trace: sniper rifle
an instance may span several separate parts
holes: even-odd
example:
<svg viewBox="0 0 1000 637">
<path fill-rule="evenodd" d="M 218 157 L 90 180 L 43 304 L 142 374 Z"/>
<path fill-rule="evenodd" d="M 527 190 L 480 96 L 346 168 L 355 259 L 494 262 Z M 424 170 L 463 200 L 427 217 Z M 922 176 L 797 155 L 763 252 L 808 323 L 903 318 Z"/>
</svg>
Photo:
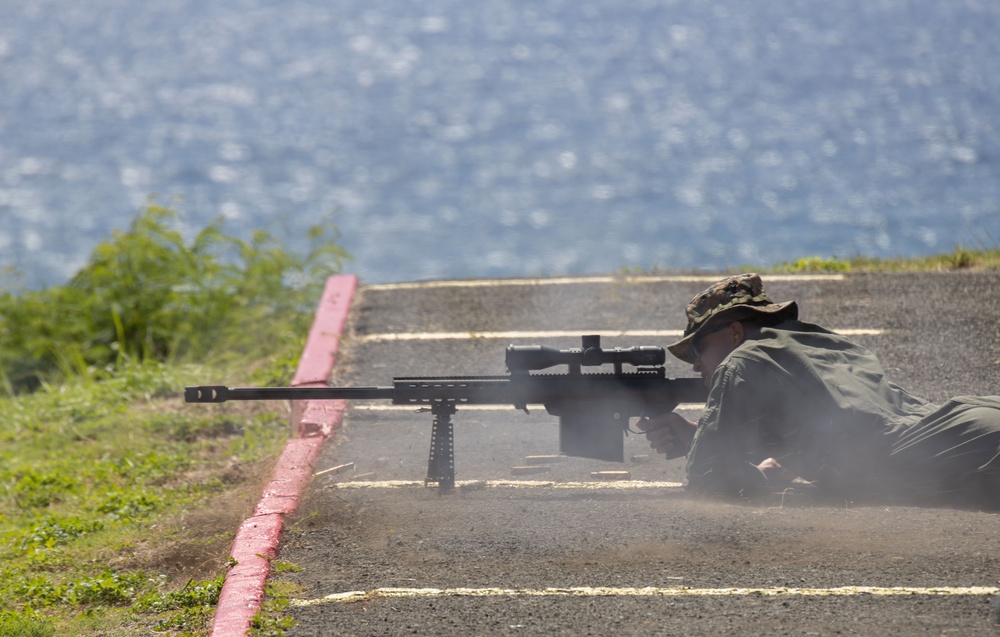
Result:
<svg viewBox="0 0 1000 637">
<path fill-rule="evenodd" d="M 528 405 L 543 405 L 547 412 L 559 418 L 560 451 L 569 456 L 620 462 L 624 460 L 624 434 L 629 433 L 629 418 L 670 412 L 682 403 L 704 403 L 708 394 L 701 378 L 667 378 L 664 367 L 665 349 L 657 346 L 636 346 L 625 348 L 602 348 L 599 335 L 582 336 L 581 348 L 558 349 L 537 345 L 509 345 L 506 350 L 505 362 L 509 374 L 505 376 L 443 376 L 394 378 L 392 386 L 378 387 L 258 387 L 194 386 L 185 388 L 185 401 L 191 403 L 219 403 L 236 400 L 389 400 L 396 405 L 410 405 L 434 415 L 426 484 L 436 483 L 443 492 L 452 489 L 455 481 L 453 416 L 457 407 L 467 405 L 506 404 L 529 413 Z M 567 366 L 566 373 L 540 372 L 559 365 Z M 612 370 L 583 371 L 609 365 Z"/>
</svg>

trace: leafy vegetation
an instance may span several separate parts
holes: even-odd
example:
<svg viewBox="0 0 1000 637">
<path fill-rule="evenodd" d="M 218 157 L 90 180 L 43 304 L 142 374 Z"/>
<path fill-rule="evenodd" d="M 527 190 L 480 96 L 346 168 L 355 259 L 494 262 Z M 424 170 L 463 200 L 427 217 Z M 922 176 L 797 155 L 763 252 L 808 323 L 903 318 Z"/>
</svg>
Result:
<svg viewBox="0 0 1000 637">
<path fill-rule="evenodd" d="M 165 634 L 204 635 L 224 579 L 232 534 L 260 494 L 258 480 L 288 437 L 285 407 L 265 404 L 187 406 L 179 399 L 182 386 L 220 379 L 235 383 L 282 384 L 289 382 L 325 278 L 338 270 L 347 256 L 336 244 L 330 228 L 310 231 L 311 245 L 304 255 L 293 254 L 262 230 L 246 242 L 223 234 L 216 222 L 185 243 L 176 212 L 151 205 L 128 228 L 97 247 L 88 262 L 68 284 L 38 291 L 8 289 L 0 295 L 0 475 L 0 634 L 25 636 Z"/>
<path fill-rule="evenodd" d="M 10 290 L 0 296 L 0 336 L 5 344 L 0 356 L 2 379 L 8 392 L 32 389 L 49 379 L 78 375 L 100 378 L 123 362 L 149 360 L 193 360 L 241 346 L 240 355 L 266 354 L 278 341 L 299 335 L 327 275 L 338 270 L 347 254 L 335 244 L 334 228 L 315 227 L 309 231 L 310 249 L 303 257 L 285 250 L 269 233 L 258 229 L 247 242 L 222 233 L 220 221 L 211 223 L 186 244 L 181 232 L 169 225 L 178 219 L 175 212 L 152 204 L 134 220 L 128 232 L 116 232 L 111 240 L 98 244 L 86 265 L 66 284 L 38 291 Z M 245 330 L 267 324 L 269 329 L 256 331 L 264 340 L 246 338 Z"/>
</svg>

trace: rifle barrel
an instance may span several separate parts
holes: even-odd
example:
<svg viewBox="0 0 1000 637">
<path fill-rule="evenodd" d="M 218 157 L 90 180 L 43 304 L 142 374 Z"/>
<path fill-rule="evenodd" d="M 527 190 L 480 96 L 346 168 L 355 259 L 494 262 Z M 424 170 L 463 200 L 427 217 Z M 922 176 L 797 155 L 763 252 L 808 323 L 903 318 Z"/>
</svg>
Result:
<svg viewBox="0 0 1000 637">
<path fill-rule="evenodd" d="M 192 386 L 185 388 L 185 401 L 189 403 L 220 403 L 235 400 L 302 400 L 335 399 L 353 400 L 358 399 L 392 399 L 395 391 L 393 387 L 264 387 L 232 388 L 224 386 Z"/>
</svg>

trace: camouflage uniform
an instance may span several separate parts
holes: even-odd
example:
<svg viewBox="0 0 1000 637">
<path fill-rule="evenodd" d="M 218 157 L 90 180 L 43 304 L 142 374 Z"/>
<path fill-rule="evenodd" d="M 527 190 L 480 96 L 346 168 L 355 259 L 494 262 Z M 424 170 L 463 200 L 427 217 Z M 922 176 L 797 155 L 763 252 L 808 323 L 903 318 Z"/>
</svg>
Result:
<svg viewBox="0 0 1000 637">
<path fill-rule="evenodd" d="M 687 458 L 687 489 L 698 492 L 751 496 L 765 493 L 771 486 L 755 465 L 772 456 L 789 471 L 812 482 L 821 494 L 850 499 L 874 498 L 968 505 L 1000 510 L 1000 397 L 963 397 L 939 405 L 915 396 L 888 381 L 877 358 L 865 348 L 819 326 L 798 321 L 795 304 L 774 304 L 766 297 L 757 275 L 743 275 L 723 281 L 696 297 L 688 307 L 689 327 L 683 340 L 669 347 L 676 356 L 693 361 L 692 341 L 713 326 L 756 316 L 770 316 L 775 324 L 761 329 L 760 336 L 739 345 L 714 371 L 709 398 Z"/>
</svg>

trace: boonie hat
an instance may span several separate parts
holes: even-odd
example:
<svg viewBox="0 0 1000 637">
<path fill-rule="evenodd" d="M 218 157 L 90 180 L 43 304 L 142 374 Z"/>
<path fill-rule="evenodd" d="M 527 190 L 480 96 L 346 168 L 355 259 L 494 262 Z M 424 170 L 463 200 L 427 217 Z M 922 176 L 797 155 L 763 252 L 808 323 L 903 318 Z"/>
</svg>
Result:
<svg viewBox="0 0 1000 637">
<path fill-rule="evenodd" d="M 688 321 L 683 337 L 680 341 L 668 346 L 668 350 L 676 357 L 693 365 L 696 359 L 693 344 L 698 335 L 717 325 L 745 319 L 757 315 L 769 315 L 785 320 L 797 320 L 798 310 L 796 302 L 775 303 L 765 294 L 763 284 L 759 275 L 755 273 L 746 273 L 729 277 L 718 282 L 692 298 L 685 311 Z"/>
</svg>

